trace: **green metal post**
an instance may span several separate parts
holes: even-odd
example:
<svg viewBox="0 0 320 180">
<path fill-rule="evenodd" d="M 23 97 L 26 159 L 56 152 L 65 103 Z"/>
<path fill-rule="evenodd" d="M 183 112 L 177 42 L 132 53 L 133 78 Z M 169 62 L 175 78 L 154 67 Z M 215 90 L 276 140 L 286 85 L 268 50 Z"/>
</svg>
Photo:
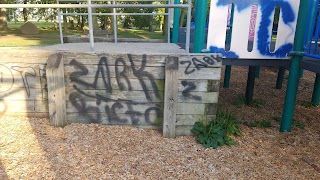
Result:
<svg viewBox="0 0 320 180">
<path fill-rule="evenodd" d="M 255 76 L 256 66 L 249 66 L 249 67 L 247 82 L 245 97 L 247 106 L 248 105 L 252 102 L 253 98 L 254 87 L 255 81 Z"/>
<path fill-rule="evenodd" d="M 302 78 L 304 73 L 304 70 L 302 69 L 300 69 L 299 74 L 299 78 Z"/>
<path fill-rule="evenodd" d="M 260 77 L 260 68 L 261 70 L 260 66 L 256 66 L 255 77 L 258 78 Z"/>
<path fill-rule="evenodd" d="M 320 99 L 320 74 L 318 73 L 317 72 L 314 86 L 312 97 L 312 105 L 316 107 L 319 105 Z"/>
<path fill-rule="evenodd" d="M 278 71 L 278 73 L 276 85 L 276 89 L 282 89 L 282 87 L 284 76 L 286 69 L 284 66 L 281 66 Z"/>
<path fill-rule="evenodd" d="M 205 32 L 205 26 L 207 17 L 207 4 L 208 0 L 197 0 L 196 3 L 195 7 L 196 11 L 195 16 L 195 23 L 194 42 L 194 47 L 193 52 L 196 53 L 200 53 L 203 48 L 204 48 Z"/>
<path fill-rule="evenodd" d="M 224 82 L 223 87 L 225 88 L 229 88 L 230 84 L 231 72 L 231 65 L 226 65 L 225 70 Z"/>
<path fill-rule="evenodd" d="M 174 11 L 174 19 L 173 24 L 172 39 L 172 43 L 178 43 L 179 31 L 180 14 L 180 10 L 179 8 L 175 8 Z M 180 4 L 180 0 L 174 0 L 175 5 L 176 4 Z"/>
<path fill-rule="evenodd" d="M 290 132 L 291 130 L 292 121 L 294 110 L 299 79 L 299 65 L 302 58 L 303 53 L 304 49 L 304 40 L 305 30 L 309 9 L 309 2 L 311 1 L 300 1 L 300 3 L 297 23 L 293 50 L 291 62 L 291 66 L 289 72 L 289 76 L 287 88 L 284 105 L 281 124 L 280 127 L 280 132 Z"/>
<path fill-rule="evenodd" d="M 233 18 L 234 10 L 234 6 L 232 3 L 230 18 L 230 24 L 228 24 L 228 26 L 230 29 L 228 34 L 227 35 L 226 39 L 226 43 L 229 47 L 228 50 L 230 47 L 232 36 L 232 30 Z M 232 66 L 230 65 L 226 65 L 225 71 L 224 82 L 223 87 L 225 88 L 229 88 L 230 86 L 231 72 Z"/>
</svg>

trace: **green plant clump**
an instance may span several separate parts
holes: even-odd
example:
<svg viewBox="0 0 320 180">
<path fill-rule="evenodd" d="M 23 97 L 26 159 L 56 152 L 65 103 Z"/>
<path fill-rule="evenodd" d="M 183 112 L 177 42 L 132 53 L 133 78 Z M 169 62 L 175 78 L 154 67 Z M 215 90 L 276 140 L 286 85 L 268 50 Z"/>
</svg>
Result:
<svg viewBox="0 0 320 180">
<path fill-rule="evenodd" d="M 254 99 L 249 103 L 247 105 L 246 100 L 247 99 L 243 96 L 239 96 L 237 97 L 236 97 L 232 104 L 240 108 L 246 105 L 256 108 L 262 108 L 265 104 L 265 102 L 263 100 L 259 99 Z"/>
<path fill-rule="evenodd" d="M 219 146 L 228 145 L 232 145 L 236 144 L 231 138 L 230 136 L 238 135 L 241 134 L 239 127 L 240 124 L 236 119 L 230 112 L 218 111 L 214 120 L 208 121 L 207 117 L 205 116 L 200 119 L 200 121 L 196 122 L 191 130 L 196 136 L 199 142 L 204 145 L 205 149 L 211 147 L 215 149 Z"/>
</svg>

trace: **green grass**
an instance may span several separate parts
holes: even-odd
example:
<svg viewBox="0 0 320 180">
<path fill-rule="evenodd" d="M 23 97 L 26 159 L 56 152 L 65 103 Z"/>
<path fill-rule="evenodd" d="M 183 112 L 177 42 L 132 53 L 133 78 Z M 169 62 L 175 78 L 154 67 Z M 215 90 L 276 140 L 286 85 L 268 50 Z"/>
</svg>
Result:
<svg viewBox="0 0 320 180">
<path fill-rule="evenodd" d="M 8 22 L 8 30 L 4 31 L 0 31 L 0 36 L 1 40 L 0 43 L 0 47 L 10 47 L 33 46 L 43 46 L 56 44 L 60 44 L 60 38 L 59 29 L 54 29 L 54 25 L 53 22 L 37 21 L 30 21 L 36 25 L 39 31 L 39 34 L 33 35 L 25 35 L 21 33 L 19 29 L 25 22 Z M 148 30 L 126 29 L 118 28 L 118 38 L 127 38 L 150 39 L 166 39 L 166 36 L 162 36 L 162 31 L 148 32 Z M 82 30 L 78 30 L 68 30 L 68 32 L 63 32 L 64 35 L 85 35 Z"/>
<path fill-rule="evenodd" d="M 237 96 L 233 102 L 231 103 L 234 105 L 238 107 L 242 107 L 246 105 L 246 98 L 243 96 Z M 263 100 L 259 99 L 253 99 L 248 105 L 252 107 L 258 108 L 262 108 L 265 104 L 265 102 Z"/>
<path fill-rule="evenodd" d="M 301 106 L 302 106 L 306 108 L 308 108 L 312 107 L 312 103 L 308 101 L 303 101 L 301 102 Z"/>
<path fill-rule="evenodd" d="M 143 30 L 131 29 L 127 29 L 119 28 L 118 31 L 118 37 L 121 38 L 131 38 L 148 39 L 162 39 L 164 40 L 168 37 L 166 36 L 162 36 L 162 31 L 148 32 L 148 30 Z"/>
</svg>

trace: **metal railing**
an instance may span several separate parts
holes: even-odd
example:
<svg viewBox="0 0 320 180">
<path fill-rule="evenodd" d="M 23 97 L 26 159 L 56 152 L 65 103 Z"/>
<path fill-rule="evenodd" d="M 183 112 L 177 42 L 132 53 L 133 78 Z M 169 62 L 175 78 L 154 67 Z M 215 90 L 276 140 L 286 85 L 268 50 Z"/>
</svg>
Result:
<svg viewBox="0 0 320 180">
<path fill-rule="evenodd" d="M 112 8 L 112 13 L 91 13 L 91 15 L 111 15 L 113 18 L 114 42 L 116 43 L 118 42 L 117 33 L 118 29 L 117 28 L 117 15 L 153 15 L 151 16 L 158 15 L 167 15 L 169 20 L 170 18 L 170 13 L 117 13 L 117 12 L 116 8 Z M 87 13 L 61 13 L 60 9 L 58 9 L 58 16 L 69 15 L 85 15 L 89 16 L 89 12 Z M 57 0 L 57 3 L 60 4 L 60 2 L 87 2 L 87 0 Z M 60 40 L 63 45 L 63 33 L 61 23 L 61 18 L 59 18 L 60 39 Z M 168 2 L 170 5 L 171 0 L 147 0 L 150 2 Z M 170 23 L 168 20 L 168 37 L 167 42 L 170 43 Z M 91 2 L 103 2 L 108 0 L 91 0 Z M 118 2 L 125 2 L 121 0 L 113 0 L 112 3 L 115 4 Z M 136 0 L 124 0 L 127 2 L 133 2 Z M 137 0 L 140 1 L 145 1 L 143 0 Z"/>
<path fill-rule="evenodd" d="M 92 15 L 96 15 L 97 13 L 92 13 L 92 8 L 108 8 L 112 9 L 119 8 L 156 8 L 154 9 L 163 8 L 167 9 L 174 8 L 186 8 L 188 13 L 187 14 L 187 22 L 186 26 L 187 30 L 186 35 L 186 52 L 189 52 L 190 42 L 190 35 L 191 15 L 191 11 L 192 5 L 191 0 L 188 0 L 188 4 L 115 4 L 117 3 L 109 4 L 92 4 L 92 2 L 99 1 L 107 1 L 105 0 L 82 0 L 87 4 L 59 4 L 57 0 L 57 4 L 1 4 L 1 8 L 57 8 L 59 13 L 62 14 L 59 9 L 66 8 L 86 8 L 88 11 L 87 16 L 88 14 L 89 36 L 90 44 L 90 48 L 93 52 L 94 48 L 94 43 L 93 28 Z M 61 17 L 59 14 L 58 18 L 60 29 L 60 33 L 61 42 L 63 42 L 61 23 Z M 168 40 L 170 40 L 170 27 L 168 24 Z M 110 14 L 115 18 L 118 14 L 114 11 Z M 164 1 L 162 0 L 142 0 L 145 1 Z M 66 2 L 71 0 L 59 0 L 59 2 Z M 117 0 L 120 1 L 135 1 L 133 0 Z M 115 40 L 117 37 L 115 34 Z M 168 17 L 168 21 L 170 21 L 169 19 Z M 118 28 L 114 28 L 115 30 Z M 114 0 L 112 1 L 118 1 Z M 98 15 L 102 14 L 97 14 Z"/>
</svg>

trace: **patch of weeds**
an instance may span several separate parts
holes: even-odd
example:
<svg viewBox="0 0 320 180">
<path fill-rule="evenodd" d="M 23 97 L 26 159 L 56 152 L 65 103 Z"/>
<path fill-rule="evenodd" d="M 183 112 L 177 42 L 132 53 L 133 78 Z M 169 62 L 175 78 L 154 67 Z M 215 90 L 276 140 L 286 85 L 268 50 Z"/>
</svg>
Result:
<svg viewBox="0 0 320 180">
<path fill-rule="evenodd" d="M 262 108 L 265 104 L 265 102 L 263 100 L 259 99 L 253 99 L 255 100 L 251 100 L 253 101 L 249 103 L 249 107 L 250 106 L 257 108 Z"/>
<path fill-rule="evenodd" d="M 308 108 L 312 107 L 312 103 L 308 101 L 302 101 L 300 105 L 306 108 Z"/>
<path fill-rule="evenodd" d="M 237 96 L 233 102 L 231 103 L 234 105 L 238 107 L 241 107 L 246 105 L 246 101 L 244 96 Z"/>
<path fill-rule="evenodd" d="M 301 129 L 304 129 L 305 126 L 303 122 L 299 121 L 293 121 L 293 126 Z"/>
<path fill-rule="evenodd" d="M 208 117 L 204 116 L 197 122 L 196 122 L 191 130 L 196 136 L 198 141 L 206 148 L 212 147 L 214 149 L 220 146 L 227 145 L 232 145 L 237 144 L 231 138 L 231 136 L 238 135 L 242 134 L 239 128 L 240 122 L 236 120 L 235 116 L 233 116 L 230 112 L 222 111 L 218 111 L 216 115 L 216 118 L 210 121 L 208 121 Z"/>
<path fill-rule="evenodd" d="M 264 120 L 262 121 L 246 122 L 243 124 L 250 127 L 267 128 L 272 127 L 272 125 L 271 121 Z"/>
<path fill-rule="evenodd" d="M 274 116 L 273 119 L 274 120 L 278 122 L 281 122 L 282 117 L 280 116 Z"/>
<path fill-rule="evenodd" d="M 240 96 L 236 97 L 232 104 L 238 107 L 242 107 L 246 105 L 246 98 L 243 96 Z M 265 104 L 265 102 L 263 100 L 259 99 L 253 99 L 248 105 L 252 107 L 259 108 L 263 107 Z"/>
</svg>

